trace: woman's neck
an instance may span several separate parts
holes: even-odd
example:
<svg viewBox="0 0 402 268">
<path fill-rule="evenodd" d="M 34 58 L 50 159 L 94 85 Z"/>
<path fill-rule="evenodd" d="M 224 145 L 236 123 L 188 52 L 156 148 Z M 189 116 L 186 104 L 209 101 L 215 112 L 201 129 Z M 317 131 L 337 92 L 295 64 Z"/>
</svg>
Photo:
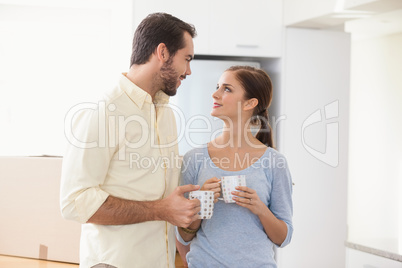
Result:
<svg viewBox="0 0 402 268">
<path fill-rule="evenodd" d="M 250 126 L 245 127 L 247 124 L 238 124 L 235 122 L 230 123 L 229 125 L 226 121 L 224 127 L 222 134 L 213 141 L 215 146 L 220 147 L 225 147 L 225 148 L 229 147 L 236 150 L 253 147 L 251 148 L 259 148 L 264 145 L 257 139 L 252 134 Z"/>
</svg>

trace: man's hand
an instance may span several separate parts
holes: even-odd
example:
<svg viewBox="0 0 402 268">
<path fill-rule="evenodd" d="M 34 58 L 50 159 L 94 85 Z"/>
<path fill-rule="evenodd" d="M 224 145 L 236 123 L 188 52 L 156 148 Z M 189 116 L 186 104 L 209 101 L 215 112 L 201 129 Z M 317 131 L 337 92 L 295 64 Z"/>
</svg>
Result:
<svg viewBox="0 0 402 268">
<path fill-rule="evenodd" d="M 184 197 L 184 193 L 199 190 L 200 186 L 196 185 L 185 185 L 177 187 L 167 198 L 161 199 L 159 209 L 161 220 L 167 221 L 173 225 L 180 227 L 188 227 L 193 221 L 197 220 L 197 214 L 200 210 L 200 202 L 198 199 L 190 200 Z"/>
</svg>

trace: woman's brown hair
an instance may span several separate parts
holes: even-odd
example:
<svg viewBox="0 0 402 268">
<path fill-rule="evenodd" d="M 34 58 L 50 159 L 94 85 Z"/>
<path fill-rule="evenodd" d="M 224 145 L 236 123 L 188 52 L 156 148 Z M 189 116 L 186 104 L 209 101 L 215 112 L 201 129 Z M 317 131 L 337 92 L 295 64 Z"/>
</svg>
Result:
<svg viewBox="0 0 402 268">
<path fill-rule="evenodd" d="M 273 93 L 273 88 L 271 79 L 265 71 L 261 69 L 249 66 L 233 66 L 226 70 L 233 72 L 236 78 L 242 85 L 245 91 L 245 99 L 257 98 L 258 104 L 254 109 L 251 121 L 252 124 L 260 123 L 260 129 L 256 136 L 257 139 L 268 147 L 274 147 L 272 133 L 272 129 L 269 123 L 268 116 L 268 108 L 271 104 Z"/>
</svg>

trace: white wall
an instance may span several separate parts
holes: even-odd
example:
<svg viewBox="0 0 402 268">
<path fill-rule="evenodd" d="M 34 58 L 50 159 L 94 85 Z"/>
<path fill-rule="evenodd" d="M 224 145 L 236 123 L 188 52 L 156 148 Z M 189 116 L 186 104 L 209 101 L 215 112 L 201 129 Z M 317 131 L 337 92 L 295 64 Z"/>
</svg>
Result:
<svg viewBox="0 0 402 268">
<path fill-rule="evenodd" d="M 0 125 L 2 129 L 0 133 L 0 156 L 51 155 L 62 155 L 65 149 L 64 120 L 67 113 L 74 105 L 87 102 L 97 102 L 103 92 L 113 87 L 118 80 L 120 73 L 128 70 L 133 32 L 131 21 L 131 0 L 87 0 L 77 1 L 59 0 L 55 1 L 37 0 L 26 1 L 22 0 L 0 0 Z"/>
<path fill-rule="evenodd" d="M 344 243 L 346 239 L 347 173 L 348 157 L 347 153 L 348 139 L 349 72 L 350 38 L 348 34 L 337 32 L 318 30 L 295 29 L 289 28 L 286 32 L 286 40 L 282 86 L 282 112 L 287 118 L 283 121 L 284 127 L 280 151 L 284 153 L 288 160 L 293 180 L 295 184 L 293 188 L 294 218 L 294 231 L 292 243 L 285 248 L 278 250 L 278 266 L 282 268 L 313 268 L 318 267 L 334 268 L 345 267 L 345 250 Z"/>
<path fill-rule="evenodd" d="M 356 40 L 352 43 L 350 132 L 350 159 L 348 203 L 348 213 L 349 241 L 402 254 L 402 129 L 401 119 L 402 115 L 402 33 L 370 39 Z"/>
</svg>

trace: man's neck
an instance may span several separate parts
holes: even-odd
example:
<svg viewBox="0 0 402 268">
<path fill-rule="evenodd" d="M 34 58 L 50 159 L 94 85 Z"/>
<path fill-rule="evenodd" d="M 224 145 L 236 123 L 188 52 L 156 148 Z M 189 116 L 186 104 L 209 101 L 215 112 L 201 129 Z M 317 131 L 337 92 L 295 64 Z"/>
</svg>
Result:
<svg viewBox="0 0 402 268">
<path fill-rule="evenodd" d="M 142 65 L 133 65 L 129 70 L 126 76 L 129 80 L 142 89 L 148 93 L 152 98 L 153 101 L 156 94 L 160 89 L 157 85 L 158 78 L 158 75 L 154 68 L 149 64 L 144 64 Z"/>
</svg>

